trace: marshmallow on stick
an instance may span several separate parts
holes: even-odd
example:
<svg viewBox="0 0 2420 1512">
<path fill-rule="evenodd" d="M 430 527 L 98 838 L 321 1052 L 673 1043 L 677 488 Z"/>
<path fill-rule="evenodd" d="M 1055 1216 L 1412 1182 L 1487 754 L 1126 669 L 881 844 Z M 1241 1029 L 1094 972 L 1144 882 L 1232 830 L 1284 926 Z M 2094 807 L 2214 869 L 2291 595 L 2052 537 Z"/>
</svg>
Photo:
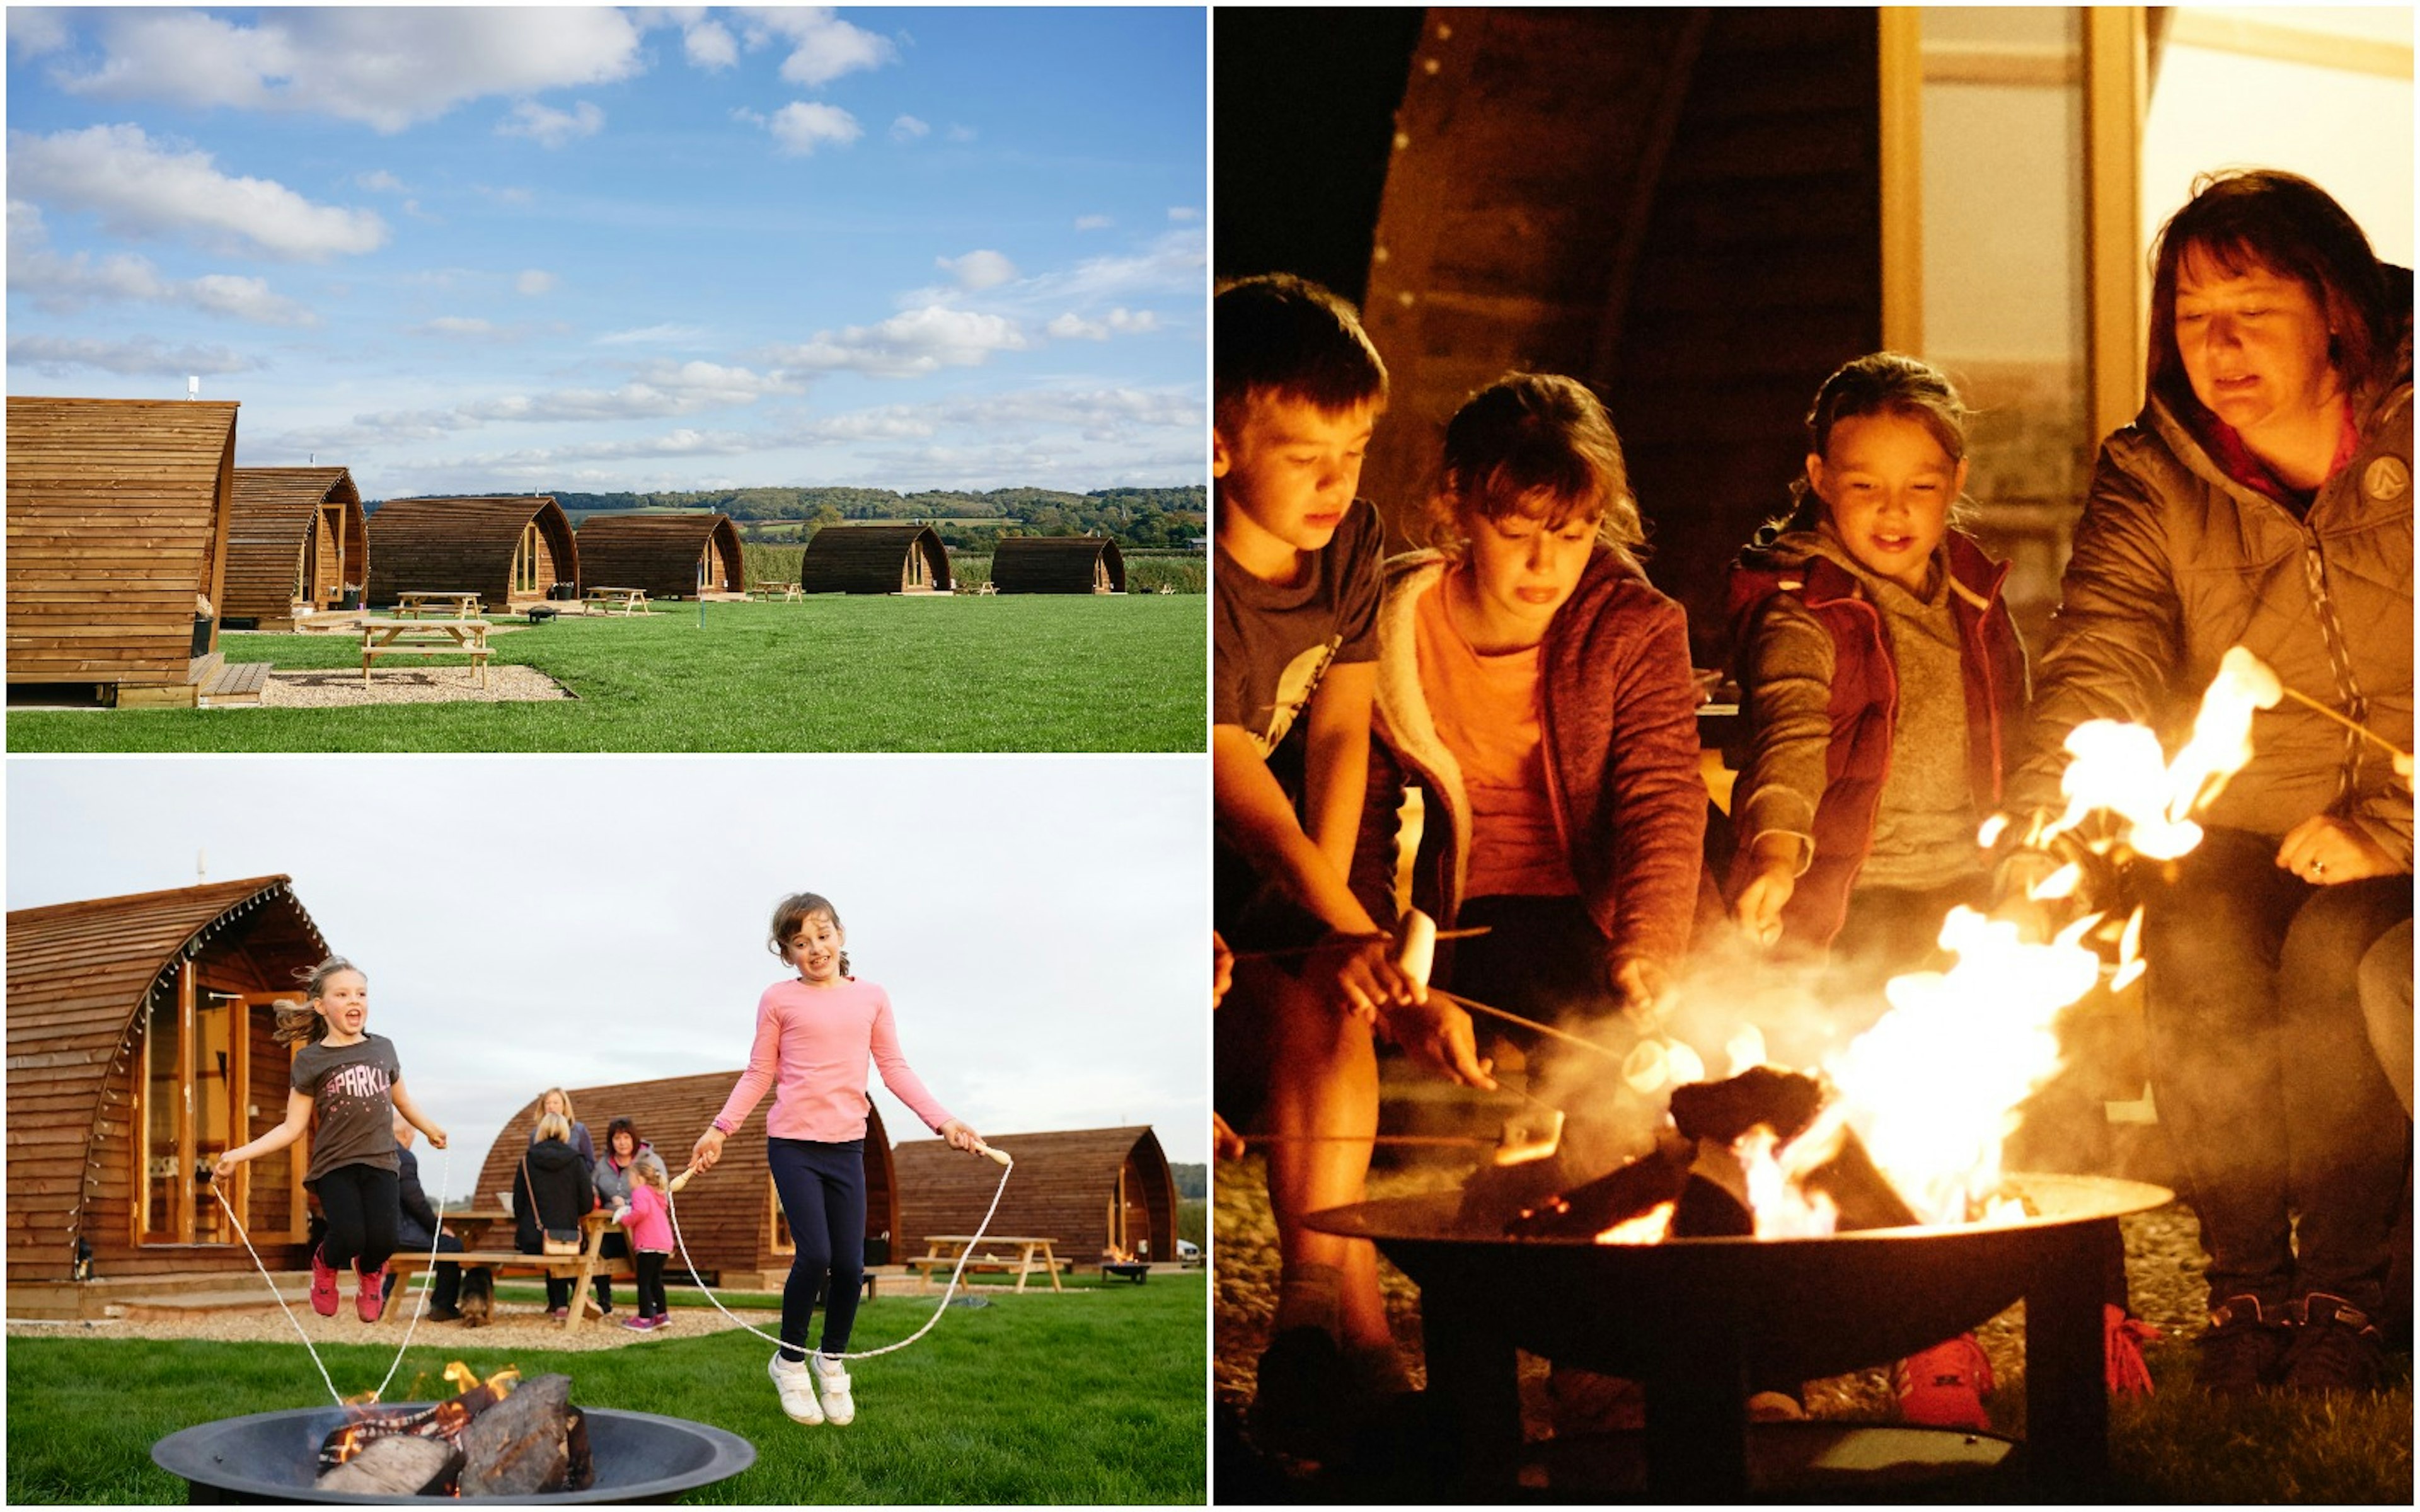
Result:
<svg viewBox="0 0 2420 1512">
<path fill-rule="evenodd" d="M 1424 988 L 1428 985 L 1433 968 L 1437 932 L 1435 920 L 1419 910 L 1412 909 L 1404 914 L 1399 925 L 1397 963 L 1398 968 Z"/>
</svg>

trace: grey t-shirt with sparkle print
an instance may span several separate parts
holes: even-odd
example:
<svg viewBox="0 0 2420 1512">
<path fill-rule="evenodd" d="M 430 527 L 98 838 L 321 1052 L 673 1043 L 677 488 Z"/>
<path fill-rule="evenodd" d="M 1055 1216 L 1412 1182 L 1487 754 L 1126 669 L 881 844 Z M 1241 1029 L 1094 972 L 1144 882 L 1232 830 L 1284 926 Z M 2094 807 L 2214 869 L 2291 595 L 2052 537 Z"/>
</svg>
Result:
<svg viewBox="0 0 2420 1512">
<path fill-rule="evenodd" d="M 316 1121 L 305 1181 L 313 1181 L 338 1165 L 360 1165 L 386 1170 L 398 1169 L 392 1088 L 400 1078 L 399 1063 L 391 1040 L 367 1033 L 360 1042 L 335 1048 L 316 1042 L 298 1049 L 293 1057 L 290 1080 L 293 1089 L 314 1098 Z"/>
</svg>

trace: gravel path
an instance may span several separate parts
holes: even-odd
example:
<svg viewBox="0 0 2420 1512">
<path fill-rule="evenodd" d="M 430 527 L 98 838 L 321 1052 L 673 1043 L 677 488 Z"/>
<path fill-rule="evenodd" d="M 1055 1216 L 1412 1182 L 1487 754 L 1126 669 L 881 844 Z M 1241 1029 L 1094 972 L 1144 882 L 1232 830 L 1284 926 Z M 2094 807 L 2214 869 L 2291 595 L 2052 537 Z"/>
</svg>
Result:
<svg viewBox="0 0 2420 1512">
<path fill-rule="evenodd" d="M 565 687 L 532 667 L 491 663 L 486 688 L 479 687 L 475 669 L 466 667 L 377 668 L 365 687 L 358 669 L 272 671 L 263 684 L 260 707 L 336 707 L 393 703 L 488 702 L 567 700 L 574 697 Z"/>
</svg>

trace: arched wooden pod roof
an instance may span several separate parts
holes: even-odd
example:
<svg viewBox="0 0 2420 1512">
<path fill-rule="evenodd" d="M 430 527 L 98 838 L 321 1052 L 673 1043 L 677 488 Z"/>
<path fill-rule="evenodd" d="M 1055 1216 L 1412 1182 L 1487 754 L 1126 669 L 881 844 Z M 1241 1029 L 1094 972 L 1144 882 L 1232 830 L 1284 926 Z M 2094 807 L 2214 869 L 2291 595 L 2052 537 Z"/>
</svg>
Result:
<svg viewBox="0 0 2420 1512">
<path fill-rule="evenodd" d="M 306 548 L 313 542 L 324 509 L 341 509 L 343 529 L 339 560 L 328 565 L 335 581 L 367 584 L 367 542 L 362 501 L 347 467 L 236 469 L 222 615 L 265 620 L 284 620 L 291 613 L 298 565 Z"/>
<path fill-rule="evenodd" d="M 282 874 L 13 911 L 8 915 L 7 1088 L 8 1092 L 7 1255 L 10 1280 L 65 1280 L 70 1276 L 75 1242 L 89 1230 L 105 1273 L 111 1269 L 102 1229 L 125 1241 L 127 1185 L 141 1133 L 131 1120 L 141 1016 L 151 995 L 187 957 L 213 949 L 243 952 L 261 980 L 289 980 L 291 966 L 315 964 L 329 953 L 324 940 Z M 233 1265 L 249 1264 L 240 1246 L 232 1246 Z"/>
<path fill-rule="evenodd" d="M 606 513 L 588 517 L 577 531 L 584 580 L 589 586 L 643 588 L 651 598 L 694 597 L 699 592 L 698 563 L 710 548 L 715 554 L 719 570 L 709 592 L 737 593 L 742 591 L 740 543 L 736 526 L 726 515 L 696 513 L 650 515 Z"/>
<path fill-rule="evenodd" d="M 478 592 L 489 611 L 499 610 L 515 600 L 542 596 L 547 584 L 541 581 L 535 594 L 516 590 L 511 580 L 513 560 L 524 532 L 534 521 L 552 557 L 554 580 L 581 582 L 578 549 L 568 517 L 551 496 L 414 498 L 385 501 L 367 519 L 373 566 L 367 602 L 391 605 L 404 592 Z"/>
<path fill-rule="evenodd" d="M 675 1199 L 682 1241 L 701 1272 L 757 1271 L 787 1267 L 791 1256 L 777 1251 L 764 1123 L 773 1100 L 769 1092 L 727 1144 L 714 1171 L 696 1177 Z M 601 1156 L 612 1119 L 627 1117 L 675 1176 L 684 1166 L 696 1138 L 710 1125 L 742 1073 L 734 1071 L 566 1089 Z M 898 1230 L 898 1192 L 891 1146 L 877 1110 L 869 1106 L 864 1158 L 868 1201 L 867 1238 L 894 1237 Z M 545 1090 L 541 1087 L 499 1133 L 479 1173 L 475 1205 L 489 1208 L 512 1185 Z M 686 1274 L 676 1253 L 667 1273 Z"/>
<path fill-rule="evenodd" d="M 1022 536 L 1001 538 L 995 547 L 990 576 L 996 593 L 1053 593 L 1084 594 L 1097 592 L 1105 569 L 1109 592 L 1125 592 L 1125 576 L 1122 554 L 1115 542 L 1105 537 L 1056 537 Z"/>
<path fill-rule="evenodd" d="M 224 584 L 238 405 L 228 401 L 159 401 L 10 396 L 7 403 L 7 680 L 11 683 L 85 683 L 177 687 L 188 682 L 197 594 L 217 605 Z"/>
<path fill-rule="evenodd" d="M 840 525 L 820 528 L 808 541 L 801 562 L 801 586 L 804 593 L 892 594 L 902 592 L 910 553 L 922 553 L 927 587 L 936 592 L 950 592 L 952 583 L 947 551 L 937 533 L 929 525 Z"/>
<path fill-rule="evenodd" d="M 1176 1195 L 1173 1179 L 1156 1136 L 1148 1125 L 1084 1131 L 986 1135 L 986 1142 L 1009 1153 L 1016 1162 L 989 1232 L 1051 1238 L 1059 1257 L 1082 1266 L 1094 1263 L 1109 1237 L 1109 1211 L 1125 1173 L 1128 1204 L 1144 1217 L 1130 1228 L 1130 1239 L 1148 1237 L 1154 1259 L 1174 1259 Z M 901 1237 L 908 1255 L 918 1254 L 927 1234 L 973 1234 L 999 1186 L 1000 1166 L 952 1149 L 941 1140 L 903 1143 L 895 1152 L 901 1193 Z"/>
</svg>

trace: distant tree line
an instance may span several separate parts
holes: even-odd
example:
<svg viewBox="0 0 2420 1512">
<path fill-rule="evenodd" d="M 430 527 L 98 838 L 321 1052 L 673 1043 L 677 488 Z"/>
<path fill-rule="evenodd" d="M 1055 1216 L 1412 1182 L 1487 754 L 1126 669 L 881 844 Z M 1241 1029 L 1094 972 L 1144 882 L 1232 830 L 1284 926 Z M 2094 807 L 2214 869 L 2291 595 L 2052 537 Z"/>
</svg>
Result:
<svg viewBox="0 0 2420 1512">
<path fill-rule="evenodd" d="M 1008 487 L 981 492 L 933 490 L 908 494 L 858 487 L 763 487 L 671 492 L 555 493 L 559 504 L 576 514 L 635 510 L 710 510 L 725 514 L 740 524 L 744 538 L 767 541 L 796 540 L 801 527 L 866 520 L 929 521 L 952 549 L 987 549 L 1003 534 L 1078 534 L 1106 536 L 1132 548 L 1186 548 L 1206 533 L 1206 488 L 1194 486 L 1164 488 L 1115 488 L 1082 494 L 1030 487 Z"/>
</svg>

